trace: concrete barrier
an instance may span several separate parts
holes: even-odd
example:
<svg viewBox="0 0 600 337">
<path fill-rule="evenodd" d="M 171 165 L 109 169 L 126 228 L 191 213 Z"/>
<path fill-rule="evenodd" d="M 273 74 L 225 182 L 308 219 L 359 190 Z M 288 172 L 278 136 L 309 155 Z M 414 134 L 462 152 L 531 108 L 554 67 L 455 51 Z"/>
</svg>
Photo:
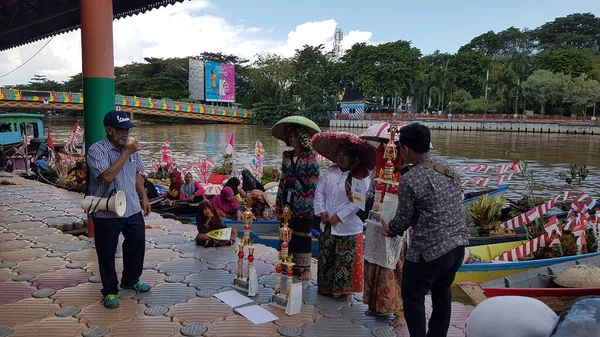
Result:
<svg viewBox="0 0 600 337">
<path fill-rule="evenodd" d="M 600 134 L 600 126 L 596 125 L 560 124 L 556 123 L 538 123 L 516 122 L 487 122 L 465 121 L 417 121 L 423 124 L 434 130 L 469 131 L 493 131 L 516 132 L 549 133 L 584 134 Z M 380 120 L 330 120 L 330 127 L 334 129 L 338 128 L 342 129 L 355 128 L 363 129 L 375 124 L 384 122 Z M 411 121 L 405 121 L 410 123 Z"/>
</svg>

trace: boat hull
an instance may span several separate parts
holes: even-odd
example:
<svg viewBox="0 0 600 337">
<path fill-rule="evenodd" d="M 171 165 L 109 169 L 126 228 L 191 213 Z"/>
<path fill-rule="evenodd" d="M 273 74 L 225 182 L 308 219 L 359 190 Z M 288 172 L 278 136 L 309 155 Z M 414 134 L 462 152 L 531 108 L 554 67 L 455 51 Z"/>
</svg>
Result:
<svg viewBox="0 0 600 337">
<path fill-rule="evenodd" d="M 559 263 L 600 255 L 600 251 L 592 253 L 570 256 L 536 260 L 510 262 L 488 263 L 479 263 L 463 264 L 459 269 L 456 275 L 454 283 L 469 282 L 481 283 L 523 272 L 525 272 L 537 268 L 550 266 Z"/>
<path fill-rule="evenodd" d="M 459 288 L 476 304 L 480 303 L 484 300 L 488 298 L 500 296 L 518 296 L 534 298 L 544 303 L 554 311 L 560 313 L 565 310 L 568 306 L 580 297 L 589 296 L 600 296 L 600 288 L 485 288 L 473 282 L 464 282 L 458 284 Z"/>
</svg>

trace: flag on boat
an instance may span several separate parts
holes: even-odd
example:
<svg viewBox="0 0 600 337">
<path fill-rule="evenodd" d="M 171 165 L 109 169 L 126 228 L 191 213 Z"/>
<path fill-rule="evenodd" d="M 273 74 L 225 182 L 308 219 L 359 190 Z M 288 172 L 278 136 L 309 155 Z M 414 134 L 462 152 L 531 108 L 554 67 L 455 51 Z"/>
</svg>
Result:
<svg viewBox="0 0 600 337">
<path fill-rule="evenodd" d="M 234 151 L 234 140 L 235 134 L 233 134 L 230 139 L 230 140 L 225 149 L 225 154 L 229 155 L 233 155 Z"/>
<path fill-rule="evenodd" d="M 78 142 L 78 136 L 82 135 L 82 130 L 79 124 L 79 121 L 77 121 L 69 137 L 65 143 L 65 148 L 69 151 L 76 151 L 76 147 Z"/>
<path fill-rule="evenodd" d="M 46 162 L 49 167 L 54 167 L 55 165 L 56 155 L 50 131 L 49 129 L 48 133 L 47 144 L 49 156 Z"/>
</svg>

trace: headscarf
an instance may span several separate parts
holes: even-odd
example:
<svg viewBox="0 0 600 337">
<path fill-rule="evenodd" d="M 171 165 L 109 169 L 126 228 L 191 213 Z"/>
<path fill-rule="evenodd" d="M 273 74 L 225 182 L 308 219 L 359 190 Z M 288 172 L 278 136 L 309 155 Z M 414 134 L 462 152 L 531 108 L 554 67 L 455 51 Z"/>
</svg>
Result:
<svg viewBox="0 0 600 337">
<path fill-rule="evenodd" d="M 224 186 L 224 188 L 228 187 L 232 190 L 233 194 L 234 195 L 238 194 L 239 184 L 240 186 L 240 180 L 236 177 L 232 177 L 228 179 Z"/>
<path fill-rule="evenodd" d="M 175 170 L 171 171 L 170 175 L 172 175 L 175 177 L 175 181 L 170 183 L 169 190 L 171 191 L 175 191 L 179 192 L 181 187 L 184 183 L 184 182 L 181 177 L 181 173 L 179 171 Z"/>
<path fill-rule="evenodd" d="M 208 231 L 224 228 L 222 221 L 218 213 L 214 208 L 210 201 L 204 200 L 199 204 L 197 217 L 196 218 L 196 222 L 197 226 L 205 225 L 206 221 L 206 218 L 204 214 L 204 209 L 208 208 L 212 210 L 213 215 L 208 226 Z"/>
<path fill-rule="evenodd" d="M 349 157 L 354 160 L 354 162 L 350 169 L 350 171 L 347 178 L 346 177 L 345 186 L 346 194 L 350 201 L 353 202 L 352 189 L 352 178 L 355 178 L 361 180 L 365 178 L 369 175 L 369 171 L 366 164 L 361 160 L 356 149 L 349 145 L 348 150 Z"/>
<path fill-rule="evenodd" d="M 303 147 L 311 147 L 311 141 L 312 137 L 304 127 L 291 124 L 293 125 L 289 125 L 285 126 L 284 130 L 284 134 L 289 135 L 293 133 L 297 134 L 300 141 Z M 287 139 L 285 142 L 287 146 L 290 146 L 289 142 Z"/>
<path fill-rule="evenodd" d="M 216 196 L 212 199 L 212 205 L 215 209 L 219 209 L 227 214 L 232 214 L 236 212 L 239 208 L 238 201 L 234 198 L 227 200 L 227 198 L 233 196 L 234 194 L 233 190 L 229 186 L 225 186 L 222 190 L 220 194 Z"/>
<path fill-rule="evenodd" d="M 245 191 L 251 191 L 256 190 L 265 191 L 264 187 L 254 176 L 248 169 L 243 169 L 242 172 L 242 189 Z"/>
<path fill-rule="evenodd" d="M 189 184 L 184 182 L 184 183 L 181 188 L 182 193 L 183 191 L 184 197 L 192 197 L 196 191 L 195 185 L 195 181 L 193 179 L 193 175 L 192 178 L 192 182 L 190 183 Z M 187 173 L 186 176 L 189 174 L 191 175 L 191 173 Z"/>
</svg>

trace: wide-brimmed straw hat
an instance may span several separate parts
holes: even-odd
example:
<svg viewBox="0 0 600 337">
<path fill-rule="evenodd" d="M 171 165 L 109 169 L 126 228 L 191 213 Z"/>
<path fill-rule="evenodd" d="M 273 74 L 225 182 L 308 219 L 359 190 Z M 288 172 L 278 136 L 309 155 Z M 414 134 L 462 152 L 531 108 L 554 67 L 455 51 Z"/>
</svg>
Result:
<svg viewBox="0 0 600 337">
<path fill-rule="evenodd" d="M 283 141 L 286 141 L 289 135 L 286 134 L 285 130 L 286 126 L 293 125 L 301 127 L 304 127 L 311 137 L 315 134 L 321 132 L 321 130 L 317 124 L 311 120 L 305 117 L 299 116 L 288 116 L 278 121 L 272 128 L 271 132 L 273 137 Z"/>
<path fill-rule="evenodd" d="M 555 283 L 562 286 L 572 288 L 600 288 L 600 267 L 591 265 L 583 265 L 583 264 L 567 268 L 561 272 L 560 271 L 554 279 Z"/>
<path fill-rule="evenodd" d="M 374 168 L 376 164 L 376 149 L 366 141 L 353 134 L 345 132 L 337 132 L 327 131 L 325 132 L 316 134 L 312 139 L 312 145 L 315 151 L 333 162 L 337 162 L 336 154 L 337 150 L 340 145 L 348 145 L 353 150 L 357 151 L 360 159 L 367 167 L 370 170 Z"/>
</svg>

